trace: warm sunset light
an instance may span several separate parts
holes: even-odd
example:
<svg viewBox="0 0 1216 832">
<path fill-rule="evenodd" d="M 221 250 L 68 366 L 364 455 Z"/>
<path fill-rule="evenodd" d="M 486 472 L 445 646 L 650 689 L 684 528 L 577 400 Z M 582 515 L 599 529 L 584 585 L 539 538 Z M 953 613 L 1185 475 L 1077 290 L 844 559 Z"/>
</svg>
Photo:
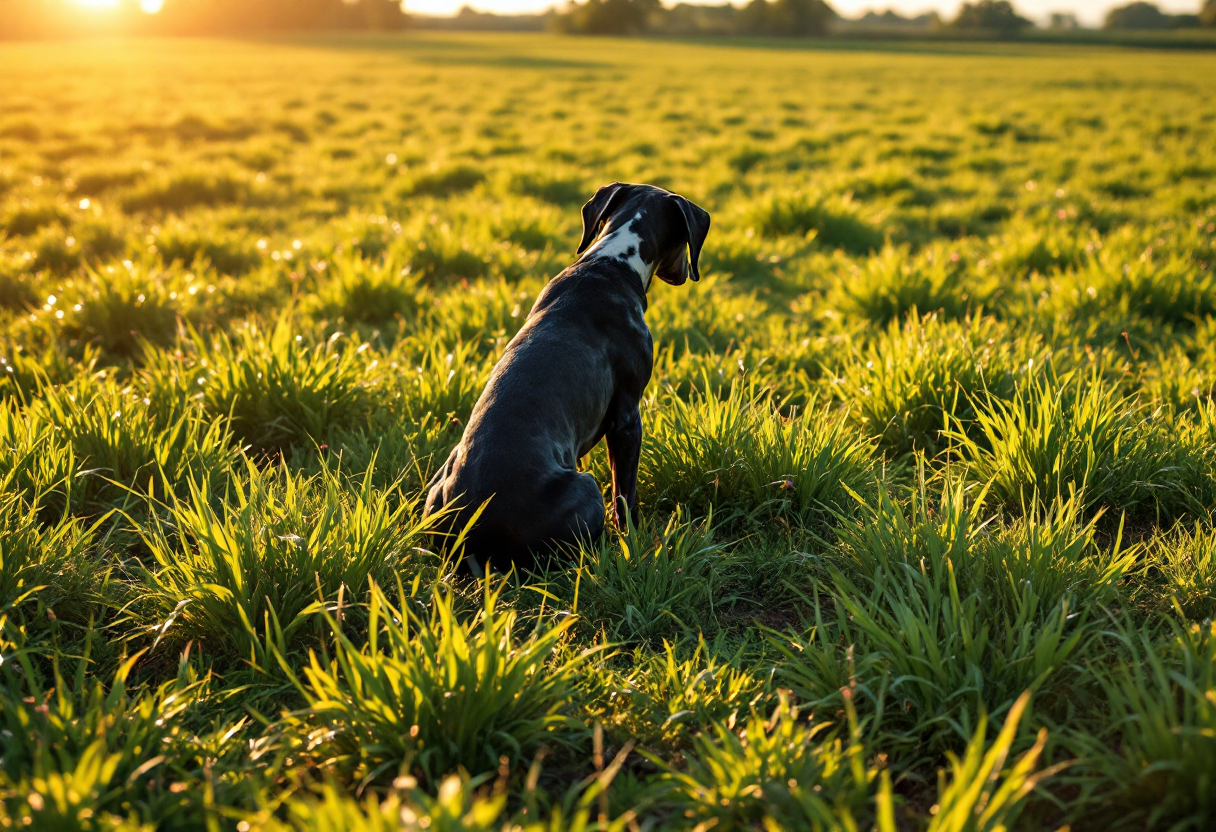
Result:
<svg viewBox="0 0 1216 832">
<path fill-rule="evenodd" d="M 86 10 L 97 11 L 116 11 L 122 6 L 123 0 L 70 0 L 71 4 Z M 139 0 L 138 7 L 144 14 L 156 14 L 162 11 L 166 0 Z"/>
</svg>

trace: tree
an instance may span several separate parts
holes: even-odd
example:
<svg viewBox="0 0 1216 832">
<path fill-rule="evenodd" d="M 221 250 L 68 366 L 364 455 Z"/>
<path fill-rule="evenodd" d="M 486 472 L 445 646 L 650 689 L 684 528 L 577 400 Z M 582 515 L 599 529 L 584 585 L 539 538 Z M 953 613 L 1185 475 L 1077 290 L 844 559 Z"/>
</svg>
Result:
<svg viewBox="0 0 1216 832">
<path fill-rule="evenodd" d="M 1201 25 L 1209 27 L 1216 27 L 1216 0 L 1207 0 L 1199 14 L 1199 21 Z"/>
<path fill-rule="evenodd" d="M 958 29 L 990 31 L 1005 34 L 1011 34 L 1034 25 L 1029 20 L 1018 15 L 1012 4 L 1007 0 L 979 0 L 975 3 L 964 3 L 952 25 Z"/>
<path fill-rule="evenodd" d="M 740 14 L 740 28 L 743 33 L 785 36 L 819 36 L 825 34 L 836 15 L 835 11 L 823 0 L 751 0 Z"/>
<path fill-rule="evenodd" d="M 1053 12 L 1050 16 L 1050 21 L 1049 28 L 1053 30 L 1062 31 L 1076 30 L 1080 28 L 1079 22 L 1075 14 L 1070 12 Z"/>
<path fill-rule="evenodd" d="M 660 0 L 588 0 L 581 4 L 575 3 L 557 21 L 558 26 L 565 31 L 586 34 L 626 35 L 643 33 L 650 28 L 652 18 L 663 12 Z"/>
<path fill-rule="evenodd" d="M 1166 29 L 1171 27 L 1172 23 L 1171 17 L 1163 13 L 1155 4 L 1138 0 L 1127 5 L 1110 9 L 1105 20 L 1104 29 Z"/>
</svg>

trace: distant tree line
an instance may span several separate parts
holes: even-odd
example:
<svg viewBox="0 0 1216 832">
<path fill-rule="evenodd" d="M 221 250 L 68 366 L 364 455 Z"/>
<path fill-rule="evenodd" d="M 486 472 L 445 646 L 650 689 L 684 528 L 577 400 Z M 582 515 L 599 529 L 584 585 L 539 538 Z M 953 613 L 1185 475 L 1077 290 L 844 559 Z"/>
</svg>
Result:
<svg viewBox="0 0 1216 832">
<path fill-rule="evenodd" d="M 155 6 L 136 0 L 122 0 L 115 9 L 90 9 L 68 0 L 0 0 L 0 37 L 37 37 L 64 34 L 235 34 L 261 31 L 323 29 L 400 29 L 406 26 L 409 19 L 402 10 L 399 0 L 222 0 L 163 0 L 155 14 L 145 10 Z"/>
<path fill-rule="evenodd" d="M 1013 37 L 1035 26 L 1007 0 L 966 0 L 953 21 L 942 21 L 935 13 L 908 19 L 892 11 L 871 12 L 856 20 L 843 20 L 825 0 L 746 0 L 744 5 L 687 3 L 665 6 L 661 0 L 577 0 L 542 15 L 498 16 L 465 8 L 454 18 L 409 18 L 398 0 L 164 0 L 155 14 L 144 10 L 152 5 L 146 0 L 121 0 L 118 9 L 90 10 L 71 0 L 0 0 L 0 37 L 40 37 L 67 34 L 235 34 L 282 30 L 357 29 L 399 30 L 415 23 L 428 28 L 506 30 L 552 29 L 572 33 L 623 35 L 641 34 L 816 37 L 835 32 L 862 35 L 922 31 L 955 32 L 961 37 Z M 1109 11 L 1104 27 L 1111 30 L 1147 30 L 1216 25 L 1216 0 L 1205 0 L 1197 14 L 1169 15 L 1145 0 L 1137 0 Z M 1065 30 L 1078 28 L 1074 15 L 1053 14 L 1049 29 Z"/>
<path fill-rule="evenodd" d="M 725 4 L 718 5 L 680 4 L 668 9 L 658 0 L 587 0 L 573 3 L 554 18 L 554 26 L 560 31 L 594 34 L 636 34 L 654 32 L 758 35 L 777 36 L 816 36 L 826 34 L 837 13 L 823 0 L 752 0 L 742 7 Z"/>
<path fill-rule="evenodd" d="M 576 0 L 547 19 L 551 27 L 563 32 L 619 35 L 648 33 L 665 34 L 746 35 L 806 37 L 824 35 L 834 31 L 864 33 L 922 28 L 968 36 L 1011 37 L 1036 25 L 1020 14 L 1009 0 L 979 0 L 964 2 L 953 21 L 944 22 L 934 14 L 907 19 L 890 10 L 881 14 L 870 13 L 858 20 L 844 20 L 823 0 L 750 0 L 744 5 L 708 5 L 683 3 L 667 8 L 658 0 Z M 1106 29 L 1159 29 L 1216 24 L 1216 0 L 1208 0 L 1199 15 L 1166 15 L 1153 3 L 1139 1 L 1111 10 L 1107 18 Z M 1063 30 L 1079 28 L 1075 17 L 1067 14 L 1053 14 L 1049 28 Z"/>
<path fill-rule="evenodd" d="M 1192 28 L 1200 25 L 1206 14 L 1208 26 L 1216 23 L 1212 18 L 1216 15 L 1216 0 L 1210 0 L 1199 14 L 1170 15 L 1163 12 L 1154 3 L 1139 1 L 1111 9 L 1106 15 L 1104 28 L 1114 30 L 1130 30 Z"/>
</svg>

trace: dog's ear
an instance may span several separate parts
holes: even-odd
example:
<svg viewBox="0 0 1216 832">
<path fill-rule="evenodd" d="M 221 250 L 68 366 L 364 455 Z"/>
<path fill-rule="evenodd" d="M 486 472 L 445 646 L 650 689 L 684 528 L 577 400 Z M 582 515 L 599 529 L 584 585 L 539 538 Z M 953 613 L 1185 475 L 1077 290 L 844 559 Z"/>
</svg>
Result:
<svg viewBox="0 0 1216 832">
<path fill-rule="evenodd" d="M 613 207 L 625 193 L 627 186 L 619 181 L 599 188 L 595 194 L 582 208 L 583 235 L 576 254 L 580 255 L 584 252 L 597 236 L 602 223 L 611 213 Z"/>
<path fill-rule="evenodd" d="M 699 281 L 699 257 L 710 227 L 710 214 L 684 197 L 677 195 L 673 196 L 682 214 L 687 228 L 689 276 L 694 282 Z"/>
</svg>

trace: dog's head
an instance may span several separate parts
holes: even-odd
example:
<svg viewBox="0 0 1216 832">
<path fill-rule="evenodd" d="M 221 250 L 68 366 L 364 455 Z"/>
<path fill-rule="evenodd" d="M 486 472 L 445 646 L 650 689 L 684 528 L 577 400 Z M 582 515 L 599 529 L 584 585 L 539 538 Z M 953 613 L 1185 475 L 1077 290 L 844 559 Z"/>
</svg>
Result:
<svg viewBox="0 0 1216 832">
<path fill-rule="evenodd" d="M 640 184 L 613 183 L 600 188 L 582 209 L 583 235 L 577 253 L 581 256 L 595 243 L 613 238 L 614 245 L 609 249 L 605 244 L 604 255 L 620 258 L 641 273 L 646 289 L 651 273 L 670 285 L 681 285 L 689 279 L 699 281 L 699 256 L 710 226 L 710 214 L 684 197 L 655 186 Z"/>
</svg>

